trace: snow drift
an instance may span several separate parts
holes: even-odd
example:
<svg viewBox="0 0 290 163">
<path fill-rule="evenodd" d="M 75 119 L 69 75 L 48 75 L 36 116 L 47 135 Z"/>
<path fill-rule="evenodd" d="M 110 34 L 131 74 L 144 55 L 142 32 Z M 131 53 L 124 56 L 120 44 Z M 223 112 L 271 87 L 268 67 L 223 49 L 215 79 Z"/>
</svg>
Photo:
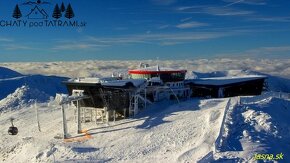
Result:
<svg viewBox="0 0 290 163">
<path fill-rule="evenodd" d="M 217 148 L 217 151 L 214 155 L 214 160 L 249 162 L 254 162 L 254 154 L 273 154 L 274 156 L 281 153 L 284 155 L 283 160 L 277 160 L 275 161 L 290 162 L 290 126 L 289 128 L 290 121 L 289 117 L 290 107 L 290 95 L 286 99 L 273 96 L 246 97 L 241 97 L 241 104 L 236 103 L 232 105 L 226 113 L 226 117 L 222 129 L 223 130 L 221 139 Z"/>
</svg>

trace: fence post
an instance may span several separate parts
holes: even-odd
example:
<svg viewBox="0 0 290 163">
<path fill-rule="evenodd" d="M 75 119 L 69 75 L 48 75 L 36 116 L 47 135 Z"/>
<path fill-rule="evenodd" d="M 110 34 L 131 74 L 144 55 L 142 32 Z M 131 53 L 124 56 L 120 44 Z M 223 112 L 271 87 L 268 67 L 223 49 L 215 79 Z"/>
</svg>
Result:
<svg viewBox="0 0 290 163">
<path fill-rule="evenodd" d="M 39 120 L 39 116 L 38 111 L 37 103 L 35 100 L 34 108 L 35 106 L 36 115 L 36 119 L 38 127 L 39 132 L 41 132 L 40 124 Z"/>
</svg>

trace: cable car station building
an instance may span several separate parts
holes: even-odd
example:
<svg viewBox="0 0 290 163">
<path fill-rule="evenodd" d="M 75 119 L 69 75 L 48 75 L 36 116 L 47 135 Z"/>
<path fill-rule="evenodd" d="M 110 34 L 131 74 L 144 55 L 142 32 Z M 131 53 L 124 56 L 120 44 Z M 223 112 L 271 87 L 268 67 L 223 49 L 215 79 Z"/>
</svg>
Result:
<svg viewBox="0 0 290 163">
<path fill-rule="evenodd" d="M 157 66 L 150 67 L 146 64 L 140 64 L 140 69 L 128 70 L 128 78 L 125 79 L 120 76 L 104 78 L 85 78 L 71 79 L 68 81 L 64 82 L 68 89 L 70 96 L 85 96 L 87 97 L 73 104 L 83 108 L 83 122 L 87 119 L 105 119 L 108 121 L 120 117 L 124 118 L 129 116 L 136 115 L 141 110 L 147 107 L 148 104 L 164 100 L 175 100 L 179 102 L 180 99 L 187 99 L 191 97 L 220 98 L 236 96 L 258 95 L 262 92 L 266 76 L 252 75 L 237 77 L 202 78 L 196 79 L 185 79 L 187 70 L 182 69 L 160 68 L 157 64 Z M 85 115 L 87 110 L 94 111 L 94 118 L 92 118 L 92 114 L 87 118 Z"/>
</svg>

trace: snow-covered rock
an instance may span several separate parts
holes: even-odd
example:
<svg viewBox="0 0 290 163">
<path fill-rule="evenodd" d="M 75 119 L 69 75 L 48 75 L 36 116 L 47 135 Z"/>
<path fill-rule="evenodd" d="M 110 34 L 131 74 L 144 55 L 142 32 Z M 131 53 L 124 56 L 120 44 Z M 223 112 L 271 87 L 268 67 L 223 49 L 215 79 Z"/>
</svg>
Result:
<svg viewBox="0 0 290 163">
<path fill-rule="evenodd" d="M 20 108 L 30 104 L 32 100 L 40 102 L 44 102 L 49 100 L 51 96 L 55 96 L 56 93 L 66 93 L 67 91 L 65 87 L 61 82 L 68 79 L 67 78 L 54 76 L 34 75 L 23 75 L 19 73 L 4 67 L 0 67 L 0 112 L 6 110 L 11 110 L 16 108 Z"/>
<path fill-rule="evenodd" d="M 54 76 L 34 75 L 27 75 L 29 76 L 24 76 L 13 78 L 0 79 L 0 99 L 4 98 L 8 95 L 12 93 L 18 88 L 23 87 L 21 86 L 26 85 L 31 88 L 35 88 L 51 96 L 55 96 L 56 93 L 66 93 L 67 91 L 65 87 L 61 82 L 65 80 L 67 80 L 67 78 Z"/>
<path fill-rule="evenodd" d="M 26 107 L 31 104 L 35 102 L 45 102 L 49 99 L 49 95 L 34 88 L 30 88 L 30 87 L 26 85 L 16 89 L 12 94 L 10 94 L 5 98 L 0 101 L 0 112 L 5 111 L 9 109 L 10 110 L 17 109 L 21 108 Z"/>
</svg>

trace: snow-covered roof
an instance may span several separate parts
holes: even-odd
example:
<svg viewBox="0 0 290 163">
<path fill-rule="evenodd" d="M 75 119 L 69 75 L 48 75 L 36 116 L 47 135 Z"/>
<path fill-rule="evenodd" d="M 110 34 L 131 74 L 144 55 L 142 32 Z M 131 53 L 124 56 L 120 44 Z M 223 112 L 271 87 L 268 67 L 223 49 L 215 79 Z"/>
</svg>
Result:
<svg viewBox="0 0 290 163">
<path fill-rule="evenodd" d="M 184 71 L 186 70 L 180 69 L 176 69 L 165 67 L 160 67 L 158 64 L 157 66 L 153 66 L 142 68 L 131 70 L 128 72 L 141 71 Z"/>
<path fill-rule="evenodd" d="M 101 83 L 104 86 L 119 87 L 127 86 L 126 85 L 127 83 L 131 83 L 136 87 L 138 87 L 145 83 L 147 81 L 144 79 L 124 79 L 126 80 L 121 80 L 109 81 Z"/>
<path fill-rule="evenodd" d="M 171 68 L 161 67 L 158 65 L 156 66 L 152 66 L 143 68 L 135 69 L 133 70 L 138 71 L 170 71 L 175 70 Z"/>
<path fill-rule="evenodd" d="M 82 83 L 100 83 L 100 78 L 76 78 L 74 79 L 70 79 L 69 82 Z"/>
<path fill-rule="evenodd" d="M 217 86 L 226 85 L 230 84 L 243 82 L 248 81 L 260 79 L 264 79 L 268 77 L 261 75 L 246 75 L 248 76 L 243 76 L 225 77 L 219 77 L 207 78 L 203 78 L 193 79 L 189 81 L 195 84 L 202 85 L 212 85 Z"/>
<path fill-rule="evenodd" d="M 76 83 L 82 83 L 97 84 L 111 81 L 115 81 L 119 79 L 116 77 L 108 77 L 106 78 L 80 78 L 70 79 L 69 82 Z"/>
</svg>

